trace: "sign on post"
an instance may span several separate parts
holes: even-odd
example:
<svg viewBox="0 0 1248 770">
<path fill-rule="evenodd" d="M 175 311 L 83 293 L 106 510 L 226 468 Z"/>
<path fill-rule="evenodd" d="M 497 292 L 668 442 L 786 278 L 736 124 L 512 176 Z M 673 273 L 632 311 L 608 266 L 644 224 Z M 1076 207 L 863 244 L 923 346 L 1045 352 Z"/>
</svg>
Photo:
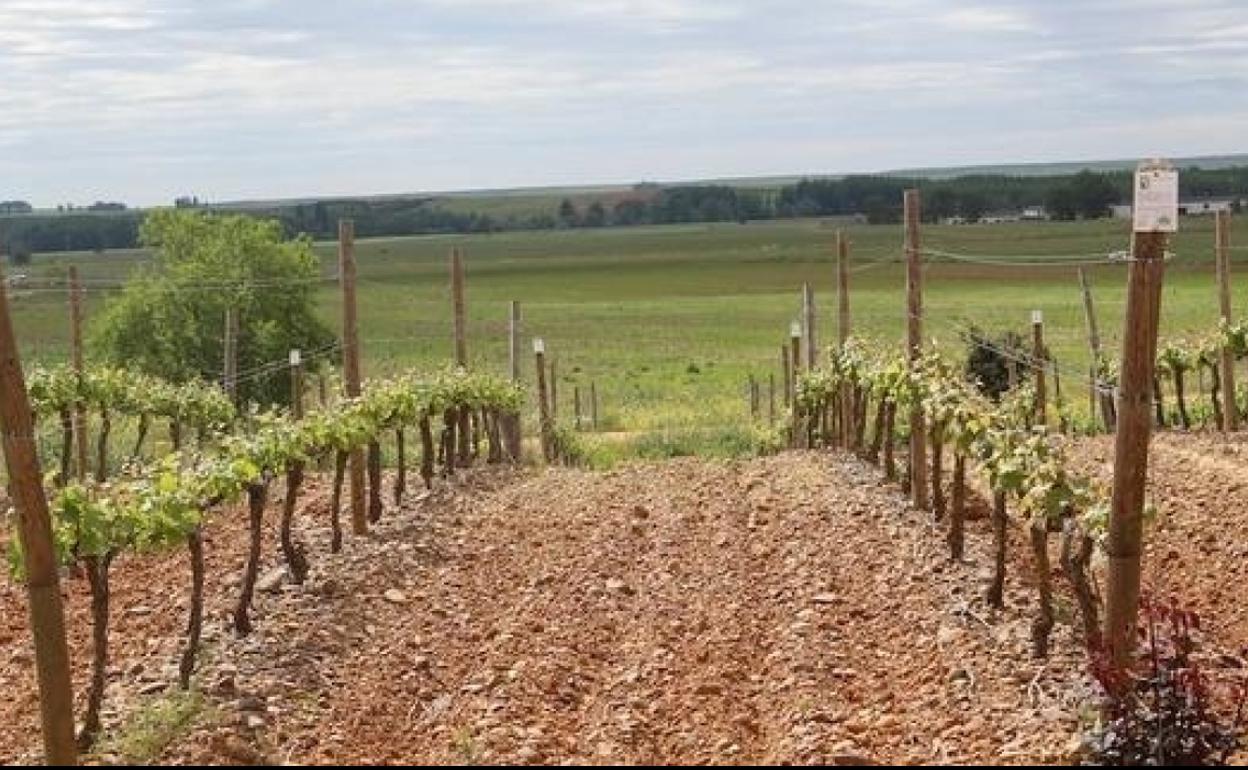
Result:
<svg viewBox="0 0 1248 770">
<path fill-rule="evenodd" d="M 1151 164 L 1139 167 L 1135 174 L 1133 220 L 1133 231 L 1138 232 L 1176 232 L 1178 228 L 1178 200 L 1179 196 L 1178 171 L 1172 167 Z"/>
</svg>

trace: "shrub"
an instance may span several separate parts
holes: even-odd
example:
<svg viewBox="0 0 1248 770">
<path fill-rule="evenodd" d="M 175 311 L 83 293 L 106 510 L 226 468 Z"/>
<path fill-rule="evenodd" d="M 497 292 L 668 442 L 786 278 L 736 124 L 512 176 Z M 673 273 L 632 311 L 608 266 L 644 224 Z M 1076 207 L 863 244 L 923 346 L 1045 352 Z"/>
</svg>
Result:
<svg viewBox="0 0 1248 770">
<path fill-rule="evenodd" d="M 1026 365 L 1030 352 L 1024 348 L 1022 337 L 1011 330 L 995 338 L 977 327 L 972 327 L 963 335 L 968 347 L 966 374 L 968 379 L 976 383 L 983 393 L 997 401 L 1010 387 L 1010 367 L 1014 366 L 1019 379 L 1026 378 Z"/>
<path fill-rule="evenodd" d="M 1241 744 L 1246 690 L 1241 677 L 1228 694 L 1224 687 L 1217 686 L 1198 655 L 1199 616 L 1173 602 L 1159 601 L 1146 596 L 1141 600 L 1139 630 L 1140 649 L 1133 665 L 1125 670 L 1114 665 L 1102 640 L 1091 644 L 1091 672 L 1105 693 L 1103 720 L 1085 739 L 1085 751 L 1092 762 L 1115 766 L 1150 765 L 1224 765 Z"/>
</svg>

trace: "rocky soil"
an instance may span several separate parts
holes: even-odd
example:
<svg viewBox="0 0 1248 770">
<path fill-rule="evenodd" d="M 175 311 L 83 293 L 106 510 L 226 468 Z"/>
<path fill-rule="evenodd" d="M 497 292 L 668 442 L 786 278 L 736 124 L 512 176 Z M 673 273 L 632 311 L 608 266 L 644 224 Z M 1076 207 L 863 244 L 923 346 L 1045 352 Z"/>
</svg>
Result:
<svg viewBox="0 0 1248 770">
<path fill-rule="evenodd" d="M 1015 534 L 1006 611 L 995 614 L 980 599 L 989 562 L 987 522 L 971 522 L 966 562 L 949 562 L 941 529 L 856 460 L 819 453 L 788 453 L 775 458 L 730 462 L 683 460 L 629 466 L 612 472 L 482 470 L 409 499 L 363 538 L 349 537 L 342 555 L 328 554 L 327 492 L 317 481 L 306 491 L 298 522 L 314 569 L 304 586 L 290 584 L 273 541 L 277 509 L 271 511 L 253 635 L 239 640 L 228 625 L 245 548 L 245 512 L 222 512 L 208 527 L 209 614 L 206 647 L 196 684 L 206 702 L 191 725 L 155 758 L 167 763 L 667 763 L 894 762 L 1052 763 L 1067 760 L 1079 707 L 1091 697 L 1066 598 L 1061 601 L 1053 655 L 1044 662 L 1029 657 L 1028 633 L 1033 600 L 1021 539 Z M 115 568 L 114 650 L 106 724 L 122 732 L 175 682 L 189 577 L 185 553 L 123 558 Z M 0 759 L 8 763 L 38 759 L 37 707 L 22 589 L 0 580 Z M 79 691 L 85 683 L 89 632 L 85 580 L 66 581 Z"/>
</svg>

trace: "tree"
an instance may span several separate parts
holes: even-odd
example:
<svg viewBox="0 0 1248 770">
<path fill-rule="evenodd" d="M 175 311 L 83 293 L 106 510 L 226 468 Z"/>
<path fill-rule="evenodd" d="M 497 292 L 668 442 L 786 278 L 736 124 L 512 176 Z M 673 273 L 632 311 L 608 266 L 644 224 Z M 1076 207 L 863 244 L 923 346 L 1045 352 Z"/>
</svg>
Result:
<svg viewBox="0 0 1248 770">
<path fill-rule="evenodd" d="M 579 216 L 575 205 L 570 199 L 566 198 L 561 201 L 558 211 L 558 219 L 560 227 L 570 228 L 578 226 L 579 222 Z"/>
<path fill-rule="evenodd" d="M 1085 170 L 1075 175 L 1069 183 L 1079 215 L 1088 219 L 1100 218 L 1109 215 L 1110 206 L 1118 200 L 1118 191 L 1104 175 Z"/>
<path fill-rule="evenodd" d="M 241 374 L 285 359 L 290 349 L 322 350 L 333 341 L 333 334 L 316 316 L 313 303 L 320 268 L 307 237 L 284 241 L 280 223 L 239 215 L 218 215 L 190 210 L 163 209 L 149 214 L 141 227 L 140 242 L 156 251 L 156 264 L 130 281 L 121 295 L 109 303 L 92 332 L 99 347 L 111 361 L 180 383 L 219 376 L 223 366 L 223 329 L 227 307 L 239 314 L 238 369 Z M 288 382 L 272 374 L 240 379 L 238 396 L 264 404 L 285 403 L 289 398 Z"/>
<path fill-rule="evenodd" d="M 606 212 L 601 202 L 595 201 L 587 209 L 584 220 L 584 226 L 589 227 L 603 227 L 606 223 Z"/>
</svg>

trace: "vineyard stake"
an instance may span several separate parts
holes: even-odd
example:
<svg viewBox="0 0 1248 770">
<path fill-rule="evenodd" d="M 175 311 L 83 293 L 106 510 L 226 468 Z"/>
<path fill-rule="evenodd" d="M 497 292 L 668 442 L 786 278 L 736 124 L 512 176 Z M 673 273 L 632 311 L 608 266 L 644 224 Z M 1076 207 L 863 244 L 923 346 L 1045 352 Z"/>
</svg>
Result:
<svg viewBox="0 0 1248 770">
<path fill-rule="evenodd" d="M 339 222 L 339 260 L 340 278 L 343 295 L 343 373 L 345 396 L 350 399 L 358 398 L 361 394 L 361 373 L 356 296 L 356 267 L 354 247 L 354 221 L 342 218 Z M 356 448 L 349 453 L 350 500 L 353 532 L 357 535 L 364 535 L 369 530 L 365 507 L 365 457 L 362 449 Z"/>
<path fill-rule="evenodd" d="M 922 272 L 920 242 L 920 192 L 916 189 L 907 189 L 904 193 L 905 246 L 907 261 L 907 291 L 908 333 L 907 356 L 911 367 L 916 366 L 922 354 Z M 910 457 L 911 489 L 914 506 L 925 511 L 929 506 L 926 453 L 926 434 L 924 415 L 920 406 L 914 405 L 910 414 Z"/>
<path fill-rule="evenodd" d="M 1151 425 L 1150 404 L 1154 382 L 1156 349 L 1168 230 L 1177 219 L 1177 191 L 1174 194 L 1173 214 L 1167 217 L 1155 215 L 1150 222 L 1142 205 L 1142 193 L 1156 197 L 1156 190 L 1167 190 L 1172 185 L 1177 190 L 1177 172 L 1168 163 L 1142 163 L 1136 173 L 1135 215 L 1122 353 L 1111 511 L 1106 546 L 1108 569 L 1105 634 L 1113 663 L 1124 667 L 1134 651 L 1141 578 L 1142 524 Z"/>
<path fill-rule="evenodd" d="M 1092 409 L 1094 415 L 1098 403 L 1107 432 L 1115 430 L 1114 395 L 1106 390 L 1106 385 L 1101 376 L 1104 358 L 1096 313 L 1089 282 L 1085 272 L 1081 267 L 1079 274 L 1084 306 L 1089 344 L 1093 362 L 1092 366 L 1093 376 L 1090 384 L 1094 399 Z"/>
<path fill-rule="evenodd" d="M 590 386 L 591 414 L 591 423 L 593 431 L 597 432 L 599 428 L 598 413 L 598 400 L 596 388 L 596 382 L 591 381 Z"/>
<path fill-rule="evenodd" d="M 547 393 L 547 387 L 544 340 L 536 337 L 533 342 L 533 348 L 535 356 L 538 392 L 540 441 L 544 460 L 548 463 L 552 461 L 552 422 Z"/>
<path fill-rule="evenodd" d="M 304 377 L 301 351 L 297 349 L 292 349 L 289 354 L 291 386 L 292 410 L 292 418 L 297 421 L 302 420 L 304 415 Z"/>
<path fill-rule="evenodd" d="M 0 428 L 11 496 L 17 516 L 18 533 L 25 557 L 26 582 L 38 684 L 45 760 L 49 765 L 75 765 L 77 761 L 70 666 L 56 556 L 52 538 L 50 517 L 36 448 L 33 419 L 10 314 L 4 278 L 0 274 L 0 392 L 6 394 L 0 400 Z"/>
<path fill-rule="evenodd" d="M 851 333 L 851 323 L 849 289 L 848 252 L 849 245 L 843 230 L 837 230 L 836 239 L 838 278 L 838 349 L 843 352 Z M 855 425 L 852 389 L 850 383 L 846 382 L 841 385 L 841 446 L 848 449 L 852 444 L 856 429 Z"/>
<path fill-rule="evenodd" d="M 224 324 L 223 347 L 223 386 L 231 402 L 237 406 L 238 357 L 237 353 L 239 324 L 238 313 L 237 309 L 231 306 L 226 308 Z"/>
<path fill-rule="evenodd" d="M 509 354 L 510 374 L 513 382 L 519 382 L 520 378 L 521 356 L 520 341 L 521 331 L 521 310 L 519 302 L 514 300 L 510 302 L 509 321 Z"/>
<path fill-rule="evenodd" d="M 1047 425 L 1047 397 L 1045 365 L 1045 351 L 1043 330 L 1044 324 L 1042 311 L 1033 309 L 1032 314 L 1033 346 L 1032 352 L 1035 387 L 1034 424 L 1041 426 Z"/>
<path fill-rule="evenodd" d="M 578 431 L 581 430 L 582 422 L 582 411 L 581 394 L 579 385 L 574 385 L 574 423 L 575 427 Z"/>
<path fill-rule="evenodd" d="M 781 345 L 781 365 L 783 376 L 783 404 L 787 409 L 791 404 L 792 376 L 790 361 L 789 347 L 785 345 Z"/>
<path fill-rule="evenodd" d="M 790 325 L 790 358 L 792 369 L 791 390 L 792 412 L 792 431 L 791 442 L 793 447 L 797 449 L 801 445 L 803 429 L 802 430 L 803 419 L 798 401 L 798 382 L 801 370 L 802 327 L 800 322 L 795 320 Z"/>
<path fill-rule="evenodd" d="M 776 381 L 774 371 L 768 375 L 768 420 L 769 424 L 774 424 L 776 416 Z"/>
<path fill-rule="evenodd" d="M 82 329 L 83 321 L 82 296 L 83 292 L 77 266 L 69 266 L 72 364 L 80 392 L 82 388 L 84 373 L 84 358 Z M 84 480 L 89 472 L 86 404 L 78 400 L 74 405 L 73 418 L 73 434 L 76 447 L 76 471 L 78 480 Z"/>
<path fill-rule="evenodd" d="M 1227 324 L 1231 324 L 1231 281 L 1229 261 L 1229 229 L 1230 220 L 1228 212 L 1218 211 L 1215 216 L 1216 259 L 1219 288 L 1220 313 L 1222 321 Z M 1221 352 L 1224 426 L 1227 431 L 1237 431 L 1239 426 L 1239 419 L 1234 378 L 1234 354 L 1229 345 L 1223 344 Z"/>
<path fill-rule="evenodd" d="M 464 289 L 464 267 L 462 251 L 457 247 L 452 249 L 450 259 L 453 308 L 454 340 L 454 352 L 456 365 L 460 367 L 467 367 L 467 348 Z"/>
<path fill-rule="evenodd" d="M 556 357 L 552 355 L 550 365 L 550 381 L 549 385 L 550 393 L 550 414 L 552 422 L 557 423 L 558 419 L 558 399 L 557 395 L 558 391 L 557 378 L 557 361 Z"/>
<path fill-rule="evenodd" d="M 803 319 L 806 354 L 806 366 L 808 371 L 812 371 L 818 367 L 817 331 L 816 327 L 817 319 L 814 291 L 811 283 L 803 283 Z"/>
</svg>

